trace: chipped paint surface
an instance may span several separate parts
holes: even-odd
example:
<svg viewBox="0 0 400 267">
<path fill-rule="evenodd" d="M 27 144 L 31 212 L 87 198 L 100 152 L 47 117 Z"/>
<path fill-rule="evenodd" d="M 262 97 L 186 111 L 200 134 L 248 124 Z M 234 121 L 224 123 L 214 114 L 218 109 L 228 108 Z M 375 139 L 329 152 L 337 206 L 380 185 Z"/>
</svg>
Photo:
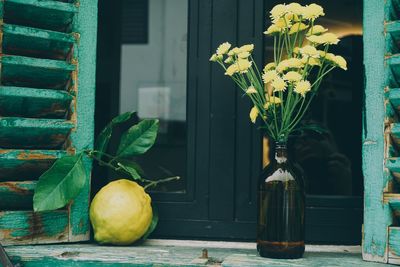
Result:
<svg viewBox="0 0 400 267">
<path fill-rule="evenodd" d="M 236 267 L 271 266 L 288 267 L 292 266 L 301 267 L 322 267 L 331 266 L 344 267 L 357 266 L 374 267 L 385 266 L 381 264 L 363 262 L 359 248 L 354 249 L 354 247 L 339 249 L 321 247 L 321 250 L 313 251 L 306 250 L 304 258 L 292 260 L 270 259 L 257 256 L 256 248 L 247 245 L 227 248 L 217 242 L 199 242 L 199 246 L 193 246 L 193 241 L 181 241 L 186 244 L 182 246 L 174 245 L 174 240 L 165 240 L 170 245 L 163 245 L 150 240 L 138 246 L 117 247 L 113 246 L 101 246 L 92 244 L 58 245 L 6 247 L 7 251 L 14 263 L 20 263 L 24 266 L 120 266 L 193 266 L 215 266 Z M 208 250 L 205 256 L 204 249 Z"/>
<path fill-rule="evenodd" d="M 39 213 L 32 213 L 32 197 L 38 177 L 52 165 L 56 159 L 63 155 L 93 147 L 95 85 L 97 10 L 97 1 L 84 1 L 81 5 L 67 1 L 17 0 L 0 1 L 0 17 L 2 21 L 0 28 L 0 63 L 1 73 L 0 102 L 0 166 L 0 241 L 4 244 L 25 244 L 48 243 L 89 240 L 89 224 L 88 213 L 90 180 L 88 180 L 82 193 L 70 206 L 62 210 Z M 91 171 L 91 160 L 85 160 L 85 168 L 89 175 Z"/>
<path fill-rule="evenodd" d="M 383 204 L 383 192 L 389 188 L 390 173 L 385 171 L 384 160 L 384 156 L 389 154 L 390 149 L 385 144 L 385 127 L 384 122 L 389 120 L 385 118 L 387 110 L 385 107 L 385 91 L 388 81 L 393 80 L 389 73 L 388 69 L 390 64 L 397 64 L 399 60 L 398 56 L 387 55 L 385 65 L 385 53 L 386 39 L 384 33 L 384 21 L 389 19 L 388 11 L 392 8 L 387 3 L 392 1 L 372 1 L 364 0 L 364 6 L 363 23 L 364 31 L 363 35 L 364 41 L 364 54 L 369 56 L 364 57 L 365 73 L 365 103 L 363 137 L 363 161 L 364 183 L 364 216 L 363 239 L 363 259 L 384 262 L 388 261 L 387 253 L 388 231 L 388 227 L 392 222 L 392 215 L 391 210 L 388 204 Z M 393 112 L 389 108 L 389 113 Z"/>
<path fill-rule="evenodd" d="M 68 230 L 68 212 L 65 210 L 54 211 L 34 214 L 36 213 L 28 211 L 4 211 L 0 212 L 0 232 L 2 244 L 14 244 L 12 243 L 24 244 L 41 243 L 46 242 L 67 240 Z"/>
</svg>

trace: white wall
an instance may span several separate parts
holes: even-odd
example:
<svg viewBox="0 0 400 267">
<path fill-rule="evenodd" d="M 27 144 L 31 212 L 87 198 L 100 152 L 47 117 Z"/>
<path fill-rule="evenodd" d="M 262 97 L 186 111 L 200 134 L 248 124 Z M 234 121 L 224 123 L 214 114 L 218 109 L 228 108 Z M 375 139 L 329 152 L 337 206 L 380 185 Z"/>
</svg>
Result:
<svg viewBox="0 0 400 267">
<path fill-rule="evenodd" d="M 149 0 L 149 44 L 126 44 L 122 45 L 121 57 L 120 112 L 133 111 L 139 111 L 139 117 L 159 117 L 171 120 L 186 120 L 186 80 L 187 58 L 187 35 L 188 13 L 188 0 Z"/>
</svg>

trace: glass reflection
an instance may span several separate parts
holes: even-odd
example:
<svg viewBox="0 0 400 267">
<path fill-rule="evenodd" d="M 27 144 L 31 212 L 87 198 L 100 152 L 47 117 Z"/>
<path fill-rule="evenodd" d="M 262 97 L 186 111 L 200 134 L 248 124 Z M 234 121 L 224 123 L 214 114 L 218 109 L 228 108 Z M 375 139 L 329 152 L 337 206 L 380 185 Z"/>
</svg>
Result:
<svg viewBox="0 0 400 267">
<path fill-rule="evenodd" d="M 181 180 L 162 185 L 155 190 L 162 191 L 184 191 L 186 184 L 185 180 L 186 168 L 186 84 L 187 62 L 187 36 L 188 0 L 149 0 L 145 1 L 148 6 L 147 23 L 132 23 L 132 27 L 140 25 L 141 29 L 131 29 L 131 34 L 148 34 L 147 42 L 143 43 L 143 37 L 141 43 L 126 43 L 122 45 L 121 54 L 120 113 L 136 110 L 140 119 L 151 118 L 160 118 L 160 129 L 156 144 L 149 152 L 137 159 L 148 179 L 156 179 L 174 176 L 180 176 Z"/>
</svg>

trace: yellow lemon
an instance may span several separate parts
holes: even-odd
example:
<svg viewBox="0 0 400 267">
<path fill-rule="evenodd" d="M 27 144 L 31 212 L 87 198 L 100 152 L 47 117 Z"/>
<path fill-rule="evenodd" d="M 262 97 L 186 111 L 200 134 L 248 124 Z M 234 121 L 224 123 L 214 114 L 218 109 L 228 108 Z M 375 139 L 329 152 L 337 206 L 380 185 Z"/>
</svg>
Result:
<svg viewBox="0 0 400 267">
<path fill-rule="evenodd" d="M 96 241 L 103 244 L 126 245 L 131 244 L 142 237 L 150 226 L 152 219 L 151 197 L 144 191 L 143 187 L 132 181 L 124 179 L 120 179 L 109 183 L 105 186 L 97 193 L 92 202 L 90 208 L 90 218 L 94 231 L 94 237 Z"/>
</svg>

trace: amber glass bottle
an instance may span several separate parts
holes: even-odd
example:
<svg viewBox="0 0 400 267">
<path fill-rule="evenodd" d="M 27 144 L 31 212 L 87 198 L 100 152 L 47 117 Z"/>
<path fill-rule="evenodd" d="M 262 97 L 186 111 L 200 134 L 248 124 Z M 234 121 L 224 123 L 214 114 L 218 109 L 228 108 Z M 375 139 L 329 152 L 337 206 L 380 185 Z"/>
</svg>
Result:
<svg viewBox="0 0 400 267">
<path fill-rule="evenodd" d="M 260 178 L 258 188 L 259 192 L 258 199 L 258 215 L 257 238 L 257 249 L 261 257 L 278 258 L 301 258 L 304 252 L 304 228 L 305 194 L 302 173 L 292 165 L 287 156 L 287 151 L 286 142 L 278 142 L 271 151 L 269 164 L 264 169 Z"/>
</svg>

